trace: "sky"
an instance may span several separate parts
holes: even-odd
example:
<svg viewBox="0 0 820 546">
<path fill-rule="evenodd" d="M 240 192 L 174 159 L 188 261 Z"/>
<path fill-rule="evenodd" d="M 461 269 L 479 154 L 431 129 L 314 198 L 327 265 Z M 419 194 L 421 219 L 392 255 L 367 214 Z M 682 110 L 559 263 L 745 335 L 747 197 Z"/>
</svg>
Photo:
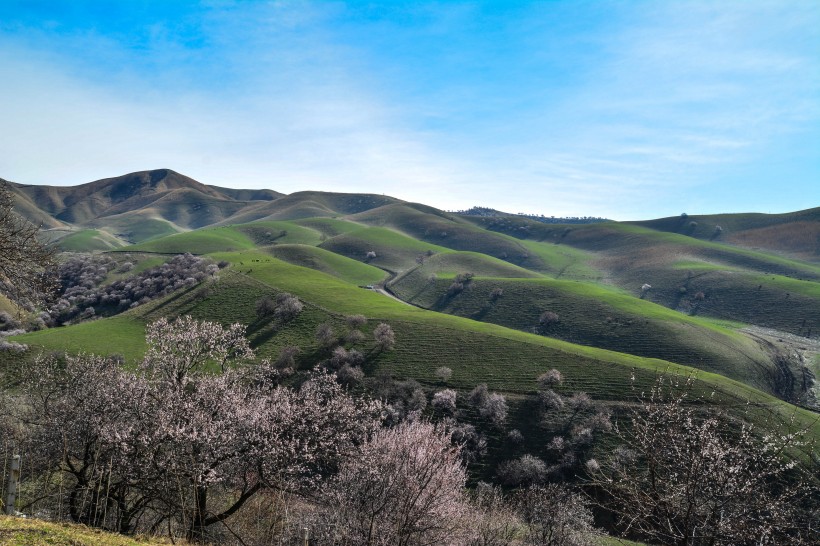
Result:
<svg viewBox="0 0 820 546">
<path fill-rule="evenodd" d="M 202 0 L 0 0 L 0 178 L 28 184 L 73 185 L 141 170 L 170 168 L 207 184 L 240 188 L 267 188 L 286 193 L 308 190 L 385 194 L 451 211 L 477 206 L 548 216 L 597 216 L 620 220 L 725 212 L 786 212 L 820 206 L 820 3 L 815 0 L 627 1 L 346 2 Z"/>
</svg>

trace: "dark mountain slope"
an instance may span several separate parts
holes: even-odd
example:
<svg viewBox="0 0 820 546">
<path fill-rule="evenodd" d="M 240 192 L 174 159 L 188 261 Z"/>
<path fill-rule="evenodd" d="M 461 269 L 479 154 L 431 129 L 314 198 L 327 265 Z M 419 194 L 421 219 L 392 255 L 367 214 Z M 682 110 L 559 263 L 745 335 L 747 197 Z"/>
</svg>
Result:
<svg viewBox="0 0 820 546">
<path fill-rule="evenodd" d="M 815 262 L 820 262 L 820 207 L 782 214 L 744 213 L 740 214 L 686 215 L 629 223 L 657 230 L 682 234 L 703 240 L 723 242 L 752 249 L 760 249 Z"/>
</svg>

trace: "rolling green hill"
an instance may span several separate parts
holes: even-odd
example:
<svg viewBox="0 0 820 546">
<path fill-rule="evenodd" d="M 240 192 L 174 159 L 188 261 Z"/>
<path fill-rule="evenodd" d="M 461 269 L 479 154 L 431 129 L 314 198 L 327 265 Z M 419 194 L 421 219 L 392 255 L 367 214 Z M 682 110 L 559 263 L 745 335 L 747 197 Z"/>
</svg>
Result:
<svg viewBox="0 0 820 546">
<path fill-rule="evenodd" d="M 521 400 L 534 392 L 536 375 L 554 367 L 566 374 L 565 391 L 583 390 L 613 404 L 625 404 L 663 372 L 699 373 L 702 393 L 715 391 L 720 404 L 739 409 L 752 400 L 754 411 L 788 413 L 798 411 L 770 395 L 813 405 L 817 389 L 811 371 L 818 356 L 799 340 L 820 337 L 820 269 L 807 242 L 818 226 L 817 209 L 786 215 L 725 215 L 685 218 L 694 228 L 676 218 L 630 223 L 555 225 L 515 216 L 465 217 L 379 195 L 301 192 L 286 196 L 272 192 L 206 186 L 169 170 L 137 173 L 69 189 L 14 185 L 20 200 L 53 219 L 55 228 L 70 230 L 62 245 L 73 250 L 107 250 L 124 240 L 138 243 L 115 251 L 140 253 L 143 267 L 171 254 L 189 252 L 229 263 L 218 280 L 181 291 L 114 317 L 14 338 L 47 350 L 117 352 L 134 361 L 144 349 L 142 334 L 146 323 L 161 316 L 191 314 L 197 318 L 247 324 L 251 340 L 262 356 L 275 357 L 284 346 L 302 346 L 299 364 L 306 367 L 329 356 L 314 338 L 318 325 L 328 323 L 343 333 L 347 314 L 366 315 L 370 329 L 383 320 L 393 325 L 398 339 L 395 351 L 379 353 L 368 340 L 357 347 L 367 354 L 366 373 L 418 379 L 430 389 L 441 386 L 432 373 L 442 365 L 455 371 L 450 384 L 464 391 L 482 382 Z M 255 316 L 256 301 L 283 291 L 297 295 L 306 305 L 298 320 L 285 324 Z M 777 246 L 782 238 L 803 241 Z M 808 427 L 812 414 L 799 413 Z M 396 300 L 379 291 L 383 284 Z M 763 336 L 756 327 L 774 329 Z M 461 287 L 452 287 L 460 275 Z"/>
<path fill-rule="evenodd" d="M 601 401 L 624 402 L 634 398 L 633 388 L 647 389 L 660 373 L 693 373 L 693 369 L 656 358 L 648 358 L 583 346 L 486 323 L 412 307 L 318 271 L 284 262 L 256 249 L 237 252 L 213 254 L 213 258 L 234 263 L 233 269 L 220 273 L 222 278 L 131 310 L 116 317 L 18 336 L 14 339 L 50 350 L 86 351 L 103 353 L 118 352 L 132 362 L 144 351 L 143 330 L 146 323 L 162 316 L 188 314 L 196 318 L 248 324 L 249 337 L 261 356 L 274 357 L 284 346 L 297 345 L 303 348 L 299 363 L 307 367 L 327 356 L 313 337 L 318 325 L 327 321 L 342 332 L 345 315 L 365 314 L 369 329 L 382 320 L 392 324 L 398 342 L 392 352 L 374 352 L 370 340 L 359 344 L 367 356 L 366 369 L 369 375 L 388 373 L 400 378 L 415 377 L 432 388 L 438 384 L 433 372 L 440 366 L 448 366 L 454 371 L 450 384 L 465 391 L 482 382 L 497 390 L 518 396 L 535 392 L 537 375 L 551 368 L 560 368 L 567 378 L 562 388 L 565 392 L 585 391 Z M 785 417 L 792 414 L 807 427 L 820 429 L 814 416 L 749 386 L 716 374 L 698 371 L 698 392 L 709 394 L 716 403 L 761 417 L 775 413 Z M 283 291 L 293 293 L 305 302 L 305 309 L 295 321 L 282 325 L 271 319 L 257 319 L 254 314 L 255 302 L 263 296 Z M 249 272 L 241 264 L 253 264 Z"/>
</svg>

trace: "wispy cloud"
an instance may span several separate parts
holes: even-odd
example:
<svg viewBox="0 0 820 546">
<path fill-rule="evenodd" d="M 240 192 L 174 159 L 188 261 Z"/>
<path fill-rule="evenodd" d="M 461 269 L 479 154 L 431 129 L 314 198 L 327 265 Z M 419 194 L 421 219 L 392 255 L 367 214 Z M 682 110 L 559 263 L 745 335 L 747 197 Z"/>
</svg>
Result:
<svg viewBox="0 0 820 546">
<path fill-rule="evenodd" d="M 535 4 L 502 10 L 490 4 L 368 8 L 357 5 L 296 2 L 207 2 L 198 8 L 163 14 L 122 13 L 117 20 L 13 22 L 0 25 L 0 72 L 10 75 L 0 87 L 0 176 L 25 182 L 76 183 L 146 168 L 171 167 L 207 183 L 295 191 L 306 189 L 384 193 L 445 208 L 462 208 L 478 204 L 514 211 L 630 217 L 755 207 L 754 192 L 735 192 L 736 203 L 716 203 L 715 185 L 756 184 L 758 203 L 773 203 L 784 195 L 765 184 L 766 162 L 797 161 L 791 170 L 807 189 L 820 168 L 807 149 L 820 141 L 820 54 L 820 9 L 811 3 L 771 2 L 692 3 Z M 801 208 L 792 200 L 781 207 Z"/>
</svg>

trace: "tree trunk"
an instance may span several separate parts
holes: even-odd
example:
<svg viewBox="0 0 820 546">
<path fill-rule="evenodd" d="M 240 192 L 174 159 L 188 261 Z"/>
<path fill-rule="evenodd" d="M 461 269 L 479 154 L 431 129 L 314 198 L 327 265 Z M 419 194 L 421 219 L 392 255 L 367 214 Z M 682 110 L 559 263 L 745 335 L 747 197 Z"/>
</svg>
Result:
<svg viewBox="0 0 820 546">
<path fill-rule="evenodd" d="M 206 521 L 207 515 L 207 498 L 208 490 L 206 486 L 197 485 L 195 488 L 195 506 L 192 514 L 188 537 L 189 541 L 195 543 L 205 543 L 205 530 L 207 525 Z"/>
</svg>

